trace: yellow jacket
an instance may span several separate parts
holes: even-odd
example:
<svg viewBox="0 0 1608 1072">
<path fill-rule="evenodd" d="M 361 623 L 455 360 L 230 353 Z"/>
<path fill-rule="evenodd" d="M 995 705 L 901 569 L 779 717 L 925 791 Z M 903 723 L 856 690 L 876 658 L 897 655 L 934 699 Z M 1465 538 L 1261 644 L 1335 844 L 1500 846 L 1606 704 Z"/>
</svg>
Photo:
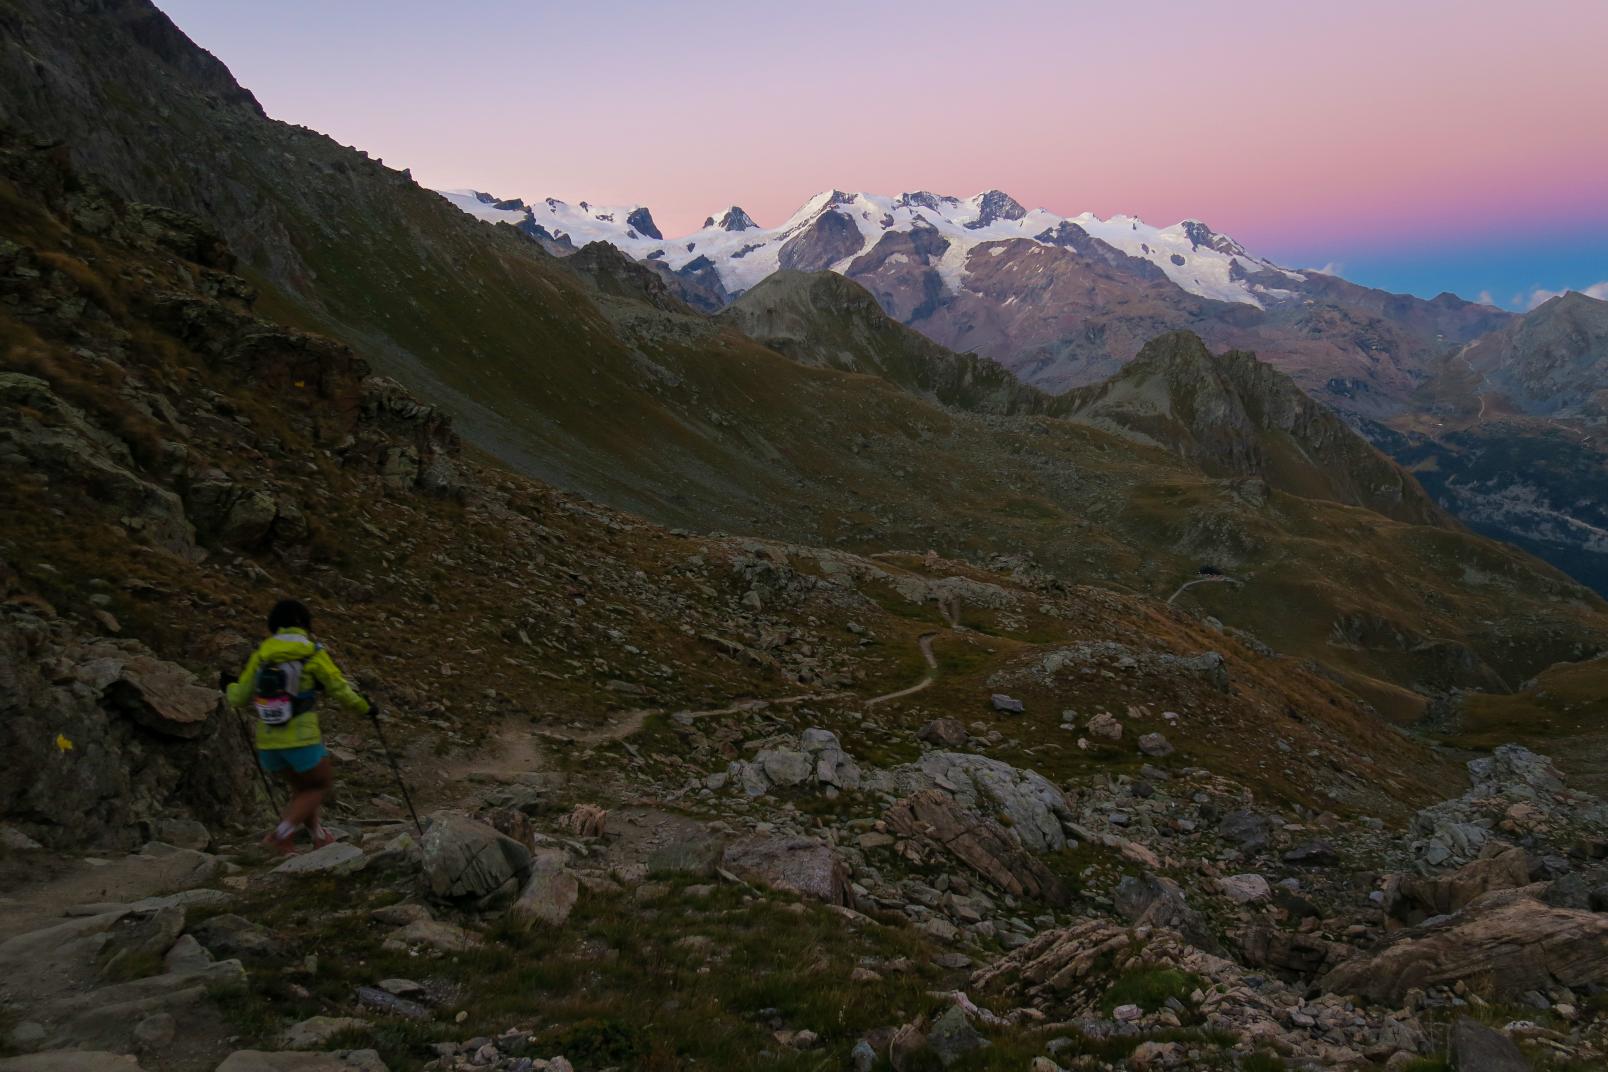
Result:
<svg viewBox="0 0 1608 1072">
<path fill-rule="evenodd" d="M 370 704 L 349 685 L 326 651 L 299 628 L 287 628 L 264 641 L 253 654 L 236 682 L 229 686 L 226 694 L 229 703 L 238 708 L 246 707 L 253 701 L 259 667 L 298 661 L 303 663 L 303 690 L 314 689 L 326 693 L 344 708 L 360 715 L 368 712 Z M 256 732 L 256 747 L 261 750 L 296 748 L 322 742 L 317 710 L 313 709 L 295 716 L 283 725 L 272 726 L 258 720 Z"/>
</svg>

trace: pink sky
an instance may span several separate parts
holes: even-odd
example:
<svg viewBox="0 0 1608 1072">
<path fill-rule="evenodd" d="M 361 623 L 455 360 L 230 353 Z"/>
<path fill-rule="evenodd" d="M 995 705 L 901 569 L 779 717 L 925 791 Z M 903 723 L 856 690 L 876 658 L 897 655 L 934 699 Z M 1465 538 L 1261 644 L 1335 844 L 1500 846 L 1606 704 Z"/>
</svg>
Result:
<svg viewBox="0 0 1608 1072">
<path fill-rule="evenodd" d="M 778 222 L 816 191 L 830 187 L 891 193 L 920 188 L 963 195 L 994 186 L 1056 212 L 1132 212 L 1159 224 L 1196 216 L 1268 253 L 1440 241 L 1481 230 L 1494 235 L 1608 233 L 1608 3 L 1598 0 L 1312 4 L 1143 0 L 1120 5 L 1034 0 L 903 3 L 522 3 L 494 0 L 458 5 L 367 0 L 157 0 L 181 27 L 220 56 L 276 117 L 303 123 L 406 167 L 425 185 L 485 189 L 501 195 L 648 204 L 667 235 L 684 232 L 735 201 L 766 225 Z"/>
</svg>

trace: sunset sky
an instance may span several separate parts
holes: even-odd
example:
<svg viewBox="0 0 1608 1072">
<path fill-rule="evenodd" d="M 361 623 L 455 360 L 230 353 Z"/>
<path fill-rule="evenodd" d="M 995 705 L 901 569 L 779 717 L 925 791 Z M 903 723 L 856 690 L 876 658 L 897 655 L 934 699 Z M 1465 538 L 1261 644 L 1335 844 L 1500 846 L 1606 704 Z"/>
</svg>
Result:
<svg viewBox="0 0 1608 1072">
<path fill-rule="evenodd" d="M 733 202 L 772 226 L 822 188 L 892 193 L 921 188 L 964 196 L 992 186 L 1060 214 L 1130 212 L 1158 225 L 1198 217 L 1260 254 L 1294 267 L 1328 266 L 1359 282 L 1427 295 L 1445 290 L 1518 308 L 1553 290 L 1608 287 L 1608 3 L 1598 0 L 1356 2 L 1341 4 L 1135 0 L 1119 5 L 1035 0 L 888 2 L 565 2 L 361 0 L 157 0 L 182 29 L 222 59 L 274 117 L 307 125 L 411 170 L 428 187 L 472 187 L 511 197 L 646 203 L 667 235 L 686 232 Z"/>
</svg>

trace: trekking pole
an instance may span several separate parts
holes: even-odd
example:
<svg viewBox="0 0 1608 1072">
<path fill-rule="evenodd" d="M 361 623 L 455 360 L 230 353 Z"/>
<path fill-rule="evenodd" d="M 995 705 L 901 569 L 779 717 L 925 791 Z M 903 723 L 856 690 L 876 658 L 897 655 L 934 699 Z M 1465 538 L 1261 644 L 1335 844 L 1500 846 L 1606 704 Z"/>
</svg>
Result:
<svg viewBox="0 0 1608 1072">
<path fill-rule="evenodd" d="M 236 719 L 252 765 L 257 771 L 269 805 L 274 817 L 278 817 L 279 807 L 271 788 L 271 783 L 257 756 L 249 725 L 235 708 Z M 225 672 L 220 672 L 220 687 L 226 689 L 230 682 L 229 675 Z M 222 702 L 229 707 L 233 707 L 225 697 Z"/>
<path fill-rule="evenodd" d="M 379 703 L 371 701 L 368 712 L 380 743 L 395 777 L 402 796 L 419 834 L 422 838 L 423 830 L 396 759 L 387 742 L 378 717 Z"/>
</svg>

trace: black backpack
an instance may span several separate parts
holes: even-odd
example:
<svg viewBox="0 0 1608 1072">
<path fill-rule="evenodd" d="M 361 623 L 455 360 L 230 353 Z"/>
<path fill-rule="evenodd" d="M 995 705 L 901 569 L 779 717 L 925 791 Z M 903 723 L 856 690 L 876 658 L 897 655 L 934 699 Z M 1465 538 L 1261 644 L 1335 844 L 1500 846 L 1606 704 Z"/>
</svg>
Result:
<svg viewBox="0 0 1608 1072">
<path fill-rule="evenodd" d="M 302 689 L 303 672 L 306 659 L 261 666 L 256 676 L 253 704 L 261 721 L 269 726 L 280 726 L 288 723 L 291 719 L 312 709 L 316 701 L 316 688 Z"/>
</svg>

